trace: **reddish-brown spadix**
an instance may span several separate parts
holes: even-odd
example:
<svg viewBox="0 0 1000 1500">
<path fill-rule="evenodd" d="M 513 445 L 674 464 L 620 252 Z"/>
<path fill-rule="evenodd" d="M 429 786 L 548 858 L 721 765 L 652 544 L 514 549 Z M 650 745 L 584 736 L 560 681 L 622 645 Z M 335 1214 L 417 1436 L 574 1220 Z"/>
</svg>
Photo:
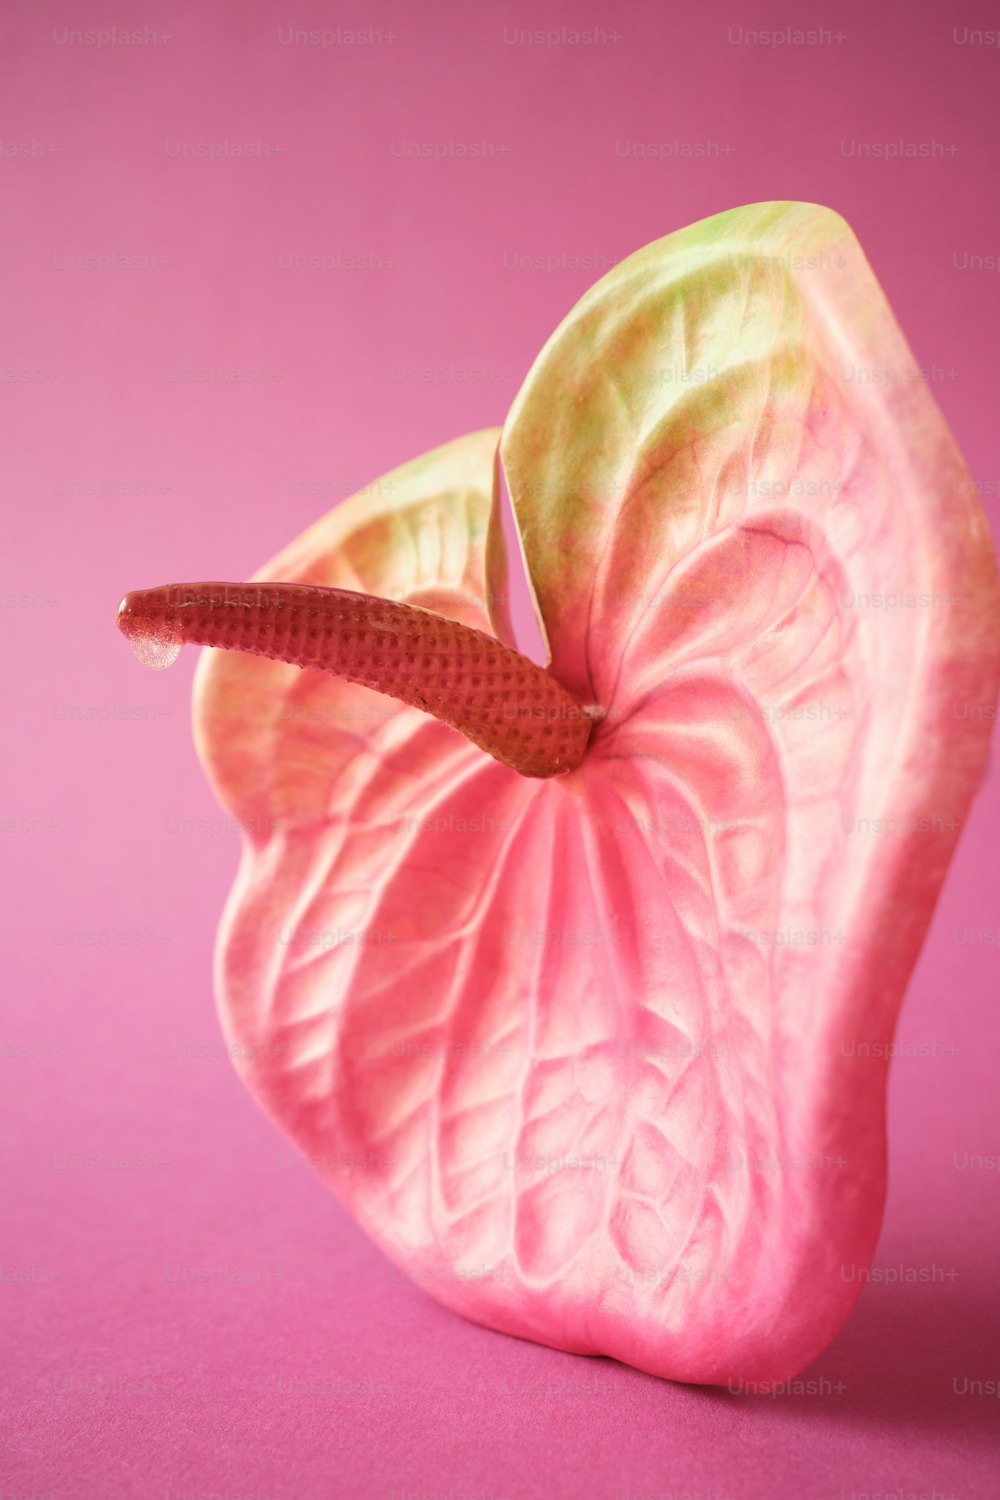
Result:
<svg viewBox="0 0 1000 1500">
<path fill-rule="evenodd" d="M 885 1190 L 885 1063 L 900 1002 L 986 758 L 1000 665 L 1000 594 L 990 536 L 967 469 L 858 244 L 839 216 L 813 205 L 772 203 L 726 212 L 646 247 L 597 283 L 548 340 L 500 429 L 472 434 L 409 464 L 333 510 L 259 572 L 218 608 L 129 595 L 124 620 L 158 665 L 185 639 L 207 641 L 195 685 L 195 741 L 220 800 L 245 829 L 245 851 L 220 930 L 216 980 L 222 1023 L 249 1088 L 390 1258 L 443 1303 L 489 1326 L 576 1352 L 611 1355 L 665 1377 L 702 1382 L 786 1379 L 818 1353 L 845 1320 L 875 1247 Z M 510 630 L 497 477 L 498 451 L 548 664 L 527 674 Z M 354 623 L 327 631 L 306 588 Z"/>
<path fill-rule="evenodd" d="M 524 776 L 543 778 L 571 771 L 581 762 L 593 717 L 548 672 L 489 634 L 425 609 L 345 590 L 290 583 L 244 585 L 212 582 L 164 586 L 127 594 L 119 607 L 118 624 L 143 662 L 157 669 L 171 664 L 184 643 L 221 647 L 324 671 L 388 695 L 461 731 L 471 742 Z"/>
</svg>

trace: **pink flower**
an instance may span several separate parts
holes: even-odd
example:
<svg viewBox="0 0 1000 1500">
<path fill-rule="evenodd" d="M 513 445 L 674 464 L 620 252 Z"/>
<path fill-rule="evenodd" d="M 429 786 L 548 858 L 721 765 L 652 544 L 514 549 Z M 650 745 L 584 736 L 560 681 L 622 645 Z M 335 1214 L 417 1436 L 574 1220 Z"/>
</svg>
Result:
<svg viewBox="0 0 1000 1500">
<path fill-rule="evenodd" d="M 221 801 L 245 829 L 245 852 L 219 935 L 217 979 L 221 1019 L 249 1088 L 394 1262 L 444 1304 L 494 1328 L 686 1381 L 782 1380 L 798 1372 L 837 1332 L 861 1286 L 840 1271 L 871 1262 L 884 1200 L 886 1047 L 950 857 L 984 765 L 992 714 L 958 720 L 952 702 L 995 703 L 1000 659 L 1000 597 L 989 535 L 965 465 L 854 237 L 837 214 L 812 205 L 775 202 L 726 212 L 648 246 L 600 280 L 545 345 L 500 431 L 474 433 L 409 464 L 319 521 L 256 575 L 375 599 L 238 588 L 198 605 L 197 587 L 130 597 L 123 622 L 161 663 L 187 638 L 233 645 L 312 666 L 217 650 L 203 654 L 194 693 L 196 743 Z M 534 679 L 520 657 L 440 625 L 440 615 L 513 646 L 496 480 L 498 444 L 550 665 Z"/>
</svg>

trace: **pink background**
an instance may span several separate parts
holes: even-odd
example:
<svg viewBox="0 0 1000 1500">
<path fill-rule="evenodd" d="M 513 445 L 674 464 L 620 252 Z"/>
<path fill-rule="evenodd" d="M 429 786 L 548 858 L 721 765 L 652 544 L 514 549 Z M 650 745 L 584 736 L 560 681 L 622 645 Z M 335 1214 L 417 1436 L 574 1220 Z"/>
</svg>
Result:
<svg viewBox="0 0 1000 1500">
<path fill-rule="evenodd" d="M 899 1042 L 938 1046 L 896 1063 L 891 1086 L 891 1188 L 878 1264 L 941 1269 L 943 1282 L 868 1287 L 844 1332 L 810 1372 L 822 1393 L 768 1400 L 671 1385 L 609 1362 L 585 1361 L 468 1326 L 401 1281 L 250 1103 L 222 1051 L 210 990 L 211 945 L 240 841 L 222 822 L 194 755 L 188 722 L 193 651 L 169 675 L 146 675 L 113 629 L 124 590 L 181 578 L 242 578 L 338 499 L 407 458 L 503 416 L 535 351 L 594 277 L 593 270 L 511 271 L 504 256 L 598 257 L 598 270 L 672 229 L 729 206 L 780 196 L 829 203 L 850 219 L 880 276 L 997 519 L 997 274 L 960 268 L 964 255 L 1000 253 L 996 116 L 1000 48 L 956 42 L 952 28 L 997 27 L 988 4 L 727 5 L 353 4 L 7 3 L 0 88 L 0 370 L 4 641 L 2 1140 L 0 1259 L 0 1492 L 38 1495 L 419 1496 L 848 1496 L 867 1492 L 994 1495 L 999 1402 L 961 1392 L 965 1380 L 997 1380 L 999 1178 L 956 1163 L 997 1149 L 998 948 L 956 942 L 966 926 L 997 932 L 998 776 L 988 779 L 960 848 L 904 1011 Z M 514 28 L 603 25 L 609 39 L 591 47 L 510 45 Z M 378 45 L 281 45 L 278 27 L 376 27 Z M 137 46 L 61 43 L 62 27 L 148 27 L 166 37 Z M 851 141 L 940 141 L 945 155 L 915 160 L 859 160 Z M 814 46 L 742 45 L 740 29 L 786 26 L 792 18 L 831 37 Z M 479 159 L 399 159 L 400 142 L 487 141 L 495 152 Z M 262 384 L 211 386 L 177 380 L 177 369 L 225 365 L 269 371 Z M 176 159 L 176 143 L 228 140 L 269 145 L 255 159 Z M 624 141 L 715 143 L 701 158 L 625 159 Z M 375 269 L 281 270 L 286 254 L 380 256 Z M 478 382 L 409 383 L 398 376 L 409 365 L 486 370 Z M 73 270 L 66 256 L 150 257 L 143 269 Z M 178 1266 L 234 1269 L 244 1279 L 221 1285 L 177 1281 Z M 125 929 L 145 941 L 91 945 L 79 935 Z M 128 1170 L 86 1164 L 107 1154 L 136 1159 Z"/>
</svg>

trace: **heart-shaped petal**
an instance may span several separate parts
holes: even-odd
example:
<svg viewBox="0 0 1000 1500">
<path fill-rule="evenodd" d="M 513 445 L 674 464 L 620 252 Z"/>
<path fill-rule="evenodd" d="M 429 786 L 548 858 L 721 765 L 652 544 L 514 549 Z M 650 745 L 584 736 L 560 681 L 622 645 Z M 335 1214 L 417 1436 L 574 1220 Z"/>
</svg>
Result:
<svg viewBox="0 0 1000 1500">
<path fill-rule="evenodd" d="M 839 1269 L 871 1259 L 884 1200 L 884 1047 L 860 1062 L 857 1043 L 886 1041 L 985 758 L 989 720 L 957 721 L 952 703 L 996 701 L 1000 605 L 990 539 L 964 465 L 857 244 L 839 217 L 807 204 L 738 209 L 651 245 L 600 281 L 551 338 L 515 402 L 500 445 L 529 577 L 557 678 L 607 711 L 578 770 L 548 782 L 529 782 L 415 710 L 313 671 L 206 651 L 195 688 L 197 739 L 218 792 L 247 829 L 246 852 L 219 939 L 218 983 L 221 1012 L 250 1087 L 392 1259 L 449 1306 L 500 1329 L 687 1380 L 780 1379 L 798 1370 L 835 1332 L 858 1291 Z M 492 476 L 498 433 L 481 433 L 438 451 L 341 506 L 257 575 L 355 589 L 420 603 L 510 638 L 502 602 L 508 588 Z"/>
</svg>

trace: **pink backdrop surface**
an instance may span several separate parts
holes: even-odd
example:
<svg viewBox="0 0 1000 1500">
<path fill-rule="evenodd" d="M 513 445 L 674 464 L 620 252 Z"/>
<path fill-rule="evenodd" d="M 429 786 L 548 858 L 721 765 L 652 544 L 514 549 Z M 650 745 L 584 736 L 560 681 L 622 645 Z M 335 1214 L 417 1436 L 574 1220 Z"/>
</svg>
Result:
<svg viewBox="0 0 1000 1500">
<path fill-rule="evenodd" d="M 212 940 L 240 847 L 209 793 L 190 739 L 191 652 L 162 677 L 139 668 L 113 626 L 123 591 L 179 578 L 242 578 L 339 499 L 409 457 L 502 417 L 536 351 L 595 275 L 646 242 L 720 209 L 773 197 L 816 200 L 842 211 L 861 238 L 997 519 L 997 277 L 971 259 L 1000 253 L 997 112 L 1000 49 L 975 36 L 998 22 L 989 5 L 782 5 L 352 4 L 7 3 L 2 20 L 0 308 L 3 686 L 0 1337 L 0 1492 L 40 1496 L 451 1496 L 763 1497 L 927 1494 L 959 1500 L 995 1494 L 1000 1405 L 973 1385 L 999 1378 L 996 1252 L 1000 1230 L 996 1090 L 999 776 L 988 777 L 953 867 L 903 1013 L 890 1094 L 891 1184 L 878 1264 L 927 1274 L 868 1286 L 843 1333 L 807 1374 L 816 1390 L 769 1400 L 668 1384 L 608 1361 L 587 1361 L 469 1326 L 400 1279 L 250 1102 L 223 1051 L 211 993 Z M 819 31 L 811 43 L 765 44 L 751 32 L 790 24 Z M 858 143 L 928 144 L 927 154 L 864 154 Z M 191 378 L 228 366 L 257 372 L 253 383 Z M 601 27 L 592 45 L 573 45 L 558 29 Z M 139 31 L 138 43 L 87 36 L 103 27 Z M 296 41 L 288 28 L 335 32 L 328 44 Z M 328 258 L 328 269 L 287 269 L 294 256 Z M 518 40 L 522 28 L 556 29 L 546 44 Z M 190 1268 L 232 1279 L 192 1282 Z"/>
</svg>

